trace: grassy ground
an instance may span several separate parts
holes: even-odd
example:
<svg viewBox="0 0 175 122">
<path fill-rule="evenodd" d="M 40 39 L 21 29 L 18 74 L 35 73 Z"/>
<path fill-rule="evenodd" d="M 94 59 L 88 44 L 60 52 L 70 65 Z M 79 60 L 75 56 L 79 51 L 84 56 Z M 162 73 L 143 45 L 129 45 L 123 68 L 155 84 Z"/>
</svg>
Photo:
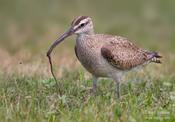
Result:
<svg viewBox="0 0 175 122">
<path fill-rule="evenodd" d="M 174 6 L 175 2 L 171 0 L 150 0 L 146 1 L 140 0 L 135 0 L 131 1 L 123 0 L 102 2 L 98 0 L 84 0 L 66 1 L 32 0 L 28 1 L 16 0 L 10 1 L 0 0 L 0 66 L 0 121 L 33 121 L 49 121 L 53 122 L 60 121 L 67 122 L 95 121 L 99 122 L 106 121 L 127 121 L 131 122 L 140 121 L 170 121 L 175 122 L 175 57 L 175 25 Z M 57 86 L 50 73 L 49 65 L 46 56 L 46 52 L 50 44 L 62 33 L 68 28 L 69 24 L 74 17 L 79 15 L 88 15 L 93 18 L 96 32 L 120 35 L 127 37 L 139 46 L 149 50 L 158 50 L 163 57 L 161 65 L 151 64 L 142 70 L 127 73 L 123 79 L 123 83 L 121 87 L 122 99 L 116 99 L 115 94 L 115 83 L 109 79 L 101 79 L 98 84 L 98 89 L 96 94 L 92 95 L 90 91 L 92 84 L 91 76 L 84 70 L 76 58 L 73 50 L 75 41 L 71 38 L 68 39 L 58 47 L 52 55 L 54 60 L 54 70 L 57 75 L 59 86 Z M 58 92 L 61 91 L 61 96 Z"/>
<path fill-rule="evenodd" d="M 131 82 L 137 79 L 129 76 L 129 82 L 122 85 L 122 96 L 120 99 L 116 99 L 114 91 L 115 91 L 115 86 L 113 81 L 102 79 L 99 83 L 98 87 L 98 91 L 95 96 L 90 93 L 90 89 L 92 85 L 92 81 L 88 78 L 85 77 L 84 71 L 74 72 L 65 72 L 63 77 L 59 80 L 61 88 L 60 88 L 62 95 L 59 95 L 58 87 L 55 85 L 55 81 L 50 78 L 45 78 L 45 79 L 33 77 L 20 76 L 2 77 L 1 75 L 0 94 L 1 99 L 0 104 L 0 116 L 1 120 L 6 121 L 63 121 L 106 121 L 116 121 L 119 119 L 125 121 L 175 121 L 174 111 L 175 113 L 175 80 L 172 78 L 153 79 L 153 78 L 144 78 L 138 76 L 137 80 L 141 82 L 133 83 Z M 147 77 L 149 76 L 143 73 L 143 76 Z"/>
</svg>

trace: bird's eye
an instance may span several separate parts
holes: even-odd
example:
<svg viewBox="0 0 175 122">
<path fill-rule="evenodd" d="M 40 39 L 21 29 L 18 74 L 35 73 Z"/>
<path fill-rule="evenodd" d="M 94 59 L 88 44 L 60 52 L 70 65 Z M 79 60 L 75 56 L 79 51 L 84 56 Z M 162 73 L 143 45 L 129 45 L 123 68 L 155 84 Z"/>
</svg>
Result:
<svg viewBox="0 0 175 122">
<path fill-rule="evenodd" d="M 86 23 L 83 23 L 79 26 L 83 27 L 85 24 Z"/>
</svg>

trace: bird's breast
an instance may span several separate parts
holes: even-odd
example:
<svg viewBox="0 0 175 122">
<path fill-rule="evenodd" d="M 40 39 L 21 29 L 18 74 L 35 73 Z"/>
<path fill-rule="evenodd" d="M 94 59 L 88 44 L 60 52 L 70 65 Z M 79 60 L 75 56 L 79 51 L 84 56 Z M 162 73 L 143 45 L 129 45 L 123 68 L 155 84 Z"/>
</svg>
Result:
<svg viewBox="0 0 175 122">
<path fill-rule="evenodd" d="M 102 59 L 101 52 L 101 47 L 102 45 L 97 43 L 96 40 L 83 38 L 84 39 L 80 38 L 77 38 L 76 42 L 75 51 L 76 54 L 78 59 L 81 63 L 90 73 L 98 75 L 102 75 L 104 73 L 100 73 L 103 71 L 100 69 L 101 65 L 101 57 Z"/>
</svg>

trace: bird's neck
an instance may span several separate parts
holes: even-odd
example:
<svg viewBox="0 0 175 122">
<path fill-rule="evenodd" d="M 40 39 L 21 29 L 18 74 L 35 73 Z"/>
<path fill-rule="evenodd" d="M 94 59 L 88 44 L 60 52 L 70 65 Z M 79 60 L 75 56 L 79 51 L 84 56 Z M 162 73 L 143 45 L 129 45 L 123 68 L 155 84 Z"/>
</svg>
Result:
<svg viewBox="0 0 175 122">
<path fill-rule="evenodd" d="M 89 31 L 77 34 L 79 36 L 90 35 L 94 35 L 94 30 L 89 30 Z"/>
<path fill-rule="evenodd" d="M 89 31 L 77 34 L 77 40 L 76 38 L 77 42 L 81 43 L 85 43 L 83 42 L 86 41 L 86 37 L 87 39 L 90 35 L 91 36 L 95 34 L 93 29 L 91 30 L 89 30 Z"/>
<path fill-rule="evenodd" d="M 87 38 L 90 38 L 88 37 L 93 35 L 93 33 L 80 33 L 82 34 L 77 34 L 76 40 L 76 44 L 80 45 L 84 45 L 87 41 Z"/>
</svg>

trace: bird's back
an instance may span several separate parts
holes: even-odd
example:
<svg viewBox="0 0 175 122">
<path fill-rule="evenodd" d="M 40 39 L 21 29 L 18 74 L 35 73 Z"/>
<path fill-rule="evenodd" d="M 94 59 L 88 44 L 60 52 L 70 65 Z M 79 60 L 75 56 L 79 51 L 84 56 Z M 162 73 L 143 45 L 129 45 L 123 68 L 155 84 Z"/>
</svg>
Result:
<svg viewBox="0 0 175 122">
<path fill-rule="evenodd" d="M 115 36 L 115 38 L 109 39 L 109 42 L 103 45 L 101 49 L 101 53 L 104 58 L 112 65 L 117 68 L 123 70 L 129 70 L 136 67 L 144 64 L 149 62 L 153 62 L 160 63 L 160 60 L 157 59 L 162 57 L 155 52 L 152 52 L 139 48 L 134 44 L 131 42 L 126 38 L 119 36 Z"/>
</svg>

